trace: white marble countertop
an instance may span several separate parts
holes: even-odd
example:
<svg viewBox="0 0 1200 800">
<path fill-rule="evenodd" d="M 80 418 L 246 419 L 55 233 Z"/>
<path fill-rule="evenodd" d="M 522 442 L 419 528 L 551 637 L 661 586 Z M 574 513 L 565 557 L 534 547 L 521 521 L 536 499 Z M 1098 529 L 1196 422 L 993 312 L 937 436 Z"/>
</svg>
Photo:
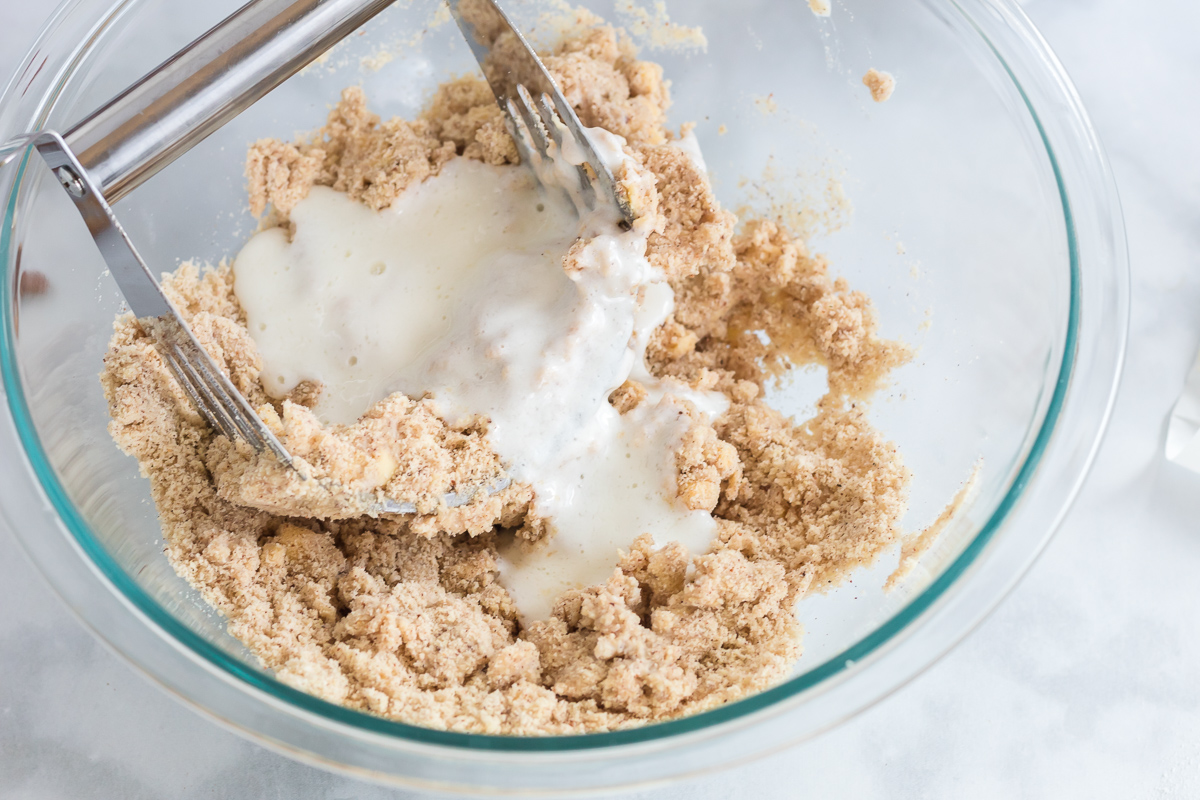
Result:
<svg viewBox="0 0 1200 800">
<path fill-rule="evenodd" d="M 988 620 L 948 657 L 888 700 L 816 741 L 743 768 L 655 792 L 656 798 L 973 798 L 1053 797 L 1130 798 L 1200 797 L 1200 518 L 1200 477 L 1166 462 L 1161 452 L 1166 420 L 1200 342 L 1200 164 L 1193 125 L 1200 125 L 1200 5 L 1188 0 L 1028 0 L 1026 8 L 1069 69 L 1107 148 L 1123 196 L 1133 267 L 1133 314 L 1127 370 L 1115 417 L 1093 473 L 1062 530 L 1018 588 Z M 147 683 L 79 627 L 28 565 L 14 541 L 0 534 L 0 798 L 356 798 L 413 797 L 302 766 L 254 745 L 204 720 Z M 7 78 L 50 8 L 44 0 L 0 0 L 0 73 Z"/>
</svg>

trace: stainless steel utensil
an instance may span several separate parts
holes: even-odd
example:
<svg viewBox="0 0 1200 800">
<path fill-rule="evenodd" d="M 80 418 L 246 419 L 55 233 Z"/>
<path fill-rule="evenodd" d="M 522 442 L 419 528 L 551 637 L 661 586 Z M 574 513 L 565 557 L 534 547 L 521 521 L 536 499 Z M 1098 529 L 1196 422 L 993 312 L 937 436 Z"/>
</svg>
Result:
<svg viewBox="0 0 1200 800">
<path fill-rule="evenodd" d="M 33 146 L 74 202 L 133 313 L 151 333 L 168 367 L 206 421 L 223 435 L 244 440 L 260 452 L 269 452 L 290 468 L 298 468 L 291 455 L 202 348 L 112 212 L 113 204 L 388 6 L 393 0 L 253 0 L 196 40 L 64 134 L 48 130 L 26 135 L 0 146 L 0 168 Z M 374 495 L 362 499 L 369 514 L 416 512 L 413 503 Z M 490 485 L 466 487 L 443 498 L 449 507 L 464 505 L 480 491 L 495 492 L 509 485 L 510 479 L 500 476 Z"/>
<path fill-rule="evenodd" d="M 634 214 L 609 168 L 600 157 L 572 107 L 554 82 L 535 51 L 494 0 L 448 0 L 450 9 L 507 119 L 509 129 L 523 161 L 532 165 L 537 158 L 550 158 L 550 146 L 562 149 L 564 136 L 569 136 L 586 158 L 578 168 L 581 197 L 589 209 L 601 202 L 611 203 L 623 228 L 632 225 Z"/>
</svg>

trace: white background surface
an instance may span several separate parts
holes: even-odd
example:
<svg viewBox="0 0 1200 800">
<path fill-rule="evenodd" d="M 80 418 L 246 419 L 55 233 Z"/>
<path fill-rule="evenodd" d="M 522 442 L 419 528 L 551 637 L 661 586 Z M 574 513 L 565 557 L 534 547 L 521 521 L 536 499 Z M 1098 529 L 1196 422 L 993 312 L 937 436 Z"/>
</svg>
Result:
<svg viewBox="0 0 1200 800">
<path fill-rule="evenodd" d="M 1166 420 L 1200 341 L 1200 6 L 1189 0 L 1029 0 L 1025 6 L 1072 74 L 1112 159 L 1125 207 L 1133 269 L 1133 316 L 1128 365 L 1113 424 L 1087 486 L 1061 532 L 1015 592 L 965 643 L 907 688 L 820 740 L 734 771 L 631 797 L 684 798 L 1095 798 L 1200 797 L 1200 477 L 1166 462 L 1160 453 Z M 289 798 L 414 798 L 287 761 L 202 719 L 146 682 L 78 626 L 27 564 L 11 537 L 0 536 L 0 798 Z M 44 0 L 0 0 L 0 82 L 7 80 L 52 6 Z"/>
</svg>

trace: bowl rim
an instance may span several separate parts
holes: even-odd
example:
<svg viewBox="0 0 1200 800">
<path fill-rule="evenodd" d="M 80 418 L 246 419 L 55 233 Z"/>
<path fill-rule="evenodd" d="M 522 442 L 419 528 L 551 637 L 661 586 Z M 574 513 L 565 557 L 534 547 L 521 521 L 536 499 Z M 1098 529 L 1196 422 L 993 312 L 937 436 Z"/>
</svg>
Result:
<svg viewBox="0 0 1200 800">
<path fill-rule="evenodd" d="M 758 693 L 689 716 L 619 731 L 538 737 L 521 737 L 436 730 L 387 719 L 334 704 L 293 688 L 231 656 L 182 624 L 135 583 L 106 551 L 70 499 L 43 449 L 26 399 L 16 356 L 16 301 L 13 281 L 0 281 L 0 379 L 19 440 L 40 487 L 78 547 L 116 590 L 171 639 L 236 680 L 308 713 L 354 728 L 417 743 L 460 749 L 519 753 L 592 750 L 664 740 L 741 720 L 825 683 L 872 655 L 910 629 L 976 561 L 1017 504 L 1033 476 L 1057 428 L 1076 363 L 1080 321 L 1081 269 L 1074 215 L 1058 159 L 1039 114 L 1001 52 L 978 26 L 973 25 L 1014 84 L 1040 137 L 1058 188 L 1068 252 L 1069 300 L 1063 351 L 1052 393 L 1031 445 L 995 509 L 961 553 L 926 587 L 882 625 L 850 647 L 813 668 Z M 27 151 L 21 162 L 0 223 L 0 256 L 7 263 L 20 191 L 30 155 Z M 109 8 L 108 19 L 125 12 L 131 4 L 121 0 Z M 970 22 L 971 17 L 956 0 L 947 2 Z M 65 71 L 60 87 L 74 69 Z M 1008 5 L 1012 0 L 989 0 Z"/>
</svg>

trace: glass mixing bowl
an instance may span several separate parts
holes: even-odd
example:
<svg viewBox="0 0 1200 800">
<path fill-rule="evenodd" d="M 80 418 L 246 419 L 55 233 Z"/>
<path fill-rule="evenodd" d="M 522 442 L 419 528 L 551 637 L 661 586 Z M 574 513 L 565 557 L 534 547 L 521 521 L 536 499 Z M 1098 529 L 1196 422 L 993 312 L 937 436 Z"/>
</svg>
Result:
<svg viewBox="0 0 1200 800">
<path fill-rule="evenodd" d="M 469 735 L 422 729 L 334 706 L 277 683 L 225 629 L 222 621 L 168 565 L 147 483 L 108 438 L 106 409 L 97 375 L 121 299 L 73 207 L 36 157 L 16 162 L 0 175 L 3 226 L 0 232 L 0 361 L 5 409 L 0 453 L 12 478 L 0 485 L 4 516 L 38 568 L 85 623 L 138 668 L 191 705 L 264 744 L 307 760 L 382 780 L 429 787 L 533 793 L 642 784 L 729 765 L 817 734 L 901 686 L 966 634 L 1015 582 L 1043 546 L 1073 499 L 1099 442 L 1117 384 L 1127 324 L 1127 262 L 1117 197 L 1100 146 L 1068 78 L 1038 34 L 1012 0 L 837 0 L 831 19 L 817 18 L 803 2 L 694 0 L 672 8 L 682 24 L 703 26 L 708 49 L 644 49 L 673 79 L 672 123 L 693 121 L 722 202 L 767 211 L 809 205 L 814 247 L 878 306 L 884 334 L 916 344 L 919 354 L 871 409 L 873 419 L 900 447 L 914 475 L 908 530 L 928 525 L 980 463 L 979 491 L 899 590 L 881 590 L 896 554 L 841 588 L 800 602 L 806 649 L 788 681 L 752 697 L 683 719 L 614 733 L 533 739 Z M 149 263 L 167 271 L 189 257 L 214 262 L 233 253 L 255 225 L 245 208 L 241 158 L 248 141 L 314 128 L 343 86 L 362 82 L 376 111 L 412 116 L 439 80 L 476 67 L 458 32 L 432 0 L 413 0 L 393 8 L 119 203 L 117 212 Z M 57 10 L 0 102 L 0 138 L 45 127 L 66 128 L 224 16 L 240 1 L 70 0 Z M 825 382 L 821 371 L 799 371 L 774 390 L 777 403 L 802 419 Z M 593 9 L 655 42 L 655 14 L 624 1 Z M 895 73 L 899 88 L 888 103 L 874 104 L 859 78 L 872 66 Z M 512 1 L 516 17 L 545 41 L 558 29 L 540 6 Z M 49 292 L 22 298 L 15 287 L 29 269 L 49 276 Z M 855 212 L 825 214 L 838 208 L 834 178 L 841 182 Z"/>
</svg>

